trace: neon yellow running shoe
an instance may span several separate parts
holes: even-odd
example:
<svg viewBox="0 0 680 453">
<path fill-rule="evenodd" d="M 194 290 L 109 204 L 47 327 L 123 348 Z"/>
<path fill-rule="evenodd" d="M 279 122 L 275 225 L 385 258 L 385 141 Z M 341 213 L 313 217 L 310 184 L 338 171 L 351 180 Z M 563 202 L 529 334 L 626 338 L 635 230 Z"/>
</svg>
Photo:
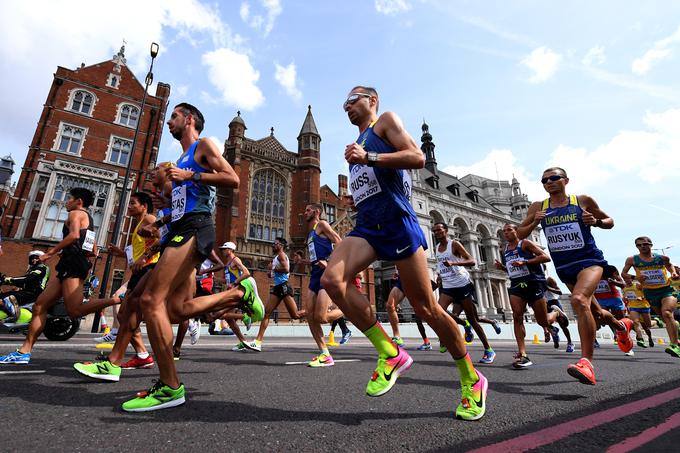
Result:
<svg viewBox="0 0 680 453">
<path fill-rule="evenodd" d="M 185 389 L 183 384 L 180 384 L 179 388 L 174 389 L 164 384 L 161 380 L 157 380 L 151 389 L 145 392 L 138 392 L 136 397 L 122 404 L 122 410 L 129 412 L 142 412 L 158 410 L 177 406 L 185 403 Z"/>
<path fill-rule="evenodd" d="M 250 317 L 252 321 L 250 322 L 256 322 L 261 321 L 264 317 L 265 308 L 263 303 L 258 294 L 257 286 L 254 278 L 249 277 L 239 283 L 245 289 L 242 301 L 245 306 L 243 308 Z"/>
<path fill-rule="evenodd" d="M 462 385 L 461 392 L 462 395 L 461 402 L 458 406 L 455 413 L 456 418 L 464 420 L 478 420 L 484 416 L 486 408 L 486 401 L 488 386 L 488 380 L 476 369 L 479 380 L 473 385 Z"/>
<path fill-rule="evenodd" d="M 401 373 L 409 369 L 413 362 L 412 358 L 409 355 L 403 348 L 397 348 L 398 352 L 397 356 L 390 358 L 379 357 L 376 369 L 368 383 L 366 390 L 367 395 L 375 397 L 384 395 L 393 387 Z"/>
<path fill-rule="evenodd" d="M 96 379 L 116 382 L 120 380 L 121 372 L 121 367 L 111 364 L 108 360 L 94 363 L 89 362 L 75 363 L 73 366 L 75 370 L 84 375 Z"/>
<path fill-rule="evenodd" d="M 329 367 L 334 365 L 334 361 L 331 355 L 327 354 L 320 354 L 312 359 L 308 364 L 309 367 Z"/>
</svg>

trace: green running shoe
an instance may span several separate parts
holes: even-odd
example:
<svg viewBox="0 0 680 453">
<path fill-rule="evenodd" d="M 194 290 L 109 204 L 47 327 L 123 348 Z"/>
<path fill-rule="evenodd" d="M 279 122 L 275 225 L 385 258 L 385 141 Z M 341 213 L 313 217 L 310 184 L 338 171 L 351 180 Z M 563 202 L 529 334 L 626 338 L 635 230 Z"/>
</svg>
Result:
<svg viewBox="0 0 680 453">
<path fill-rule="evenodd" d="M 334 361 L 331 355 L 324 354 L 320 354 L 312 359 L 307 365 L 309 367 L 314 367 L 312 368 L 321 367 L 329 367 L 334 365 Z"/>
<path fill-rule="evenodd" d="M 75 370 L 84 375 L 96 379 L 116 382 L 120 380 L 121 371 L 121 367 L 114 365 L 107 360 L 107 361 L 92 363 L 91 362 L 75 363 L 73 366 Z"/>
<path fill-rule="evenodd" d="M 440 353 L 446 353 L 448 350 L 446 346 L 442 345 L 440 345 L 439 350 Z"/>
<path fill-rule="evenodd" d="M 403 348 L 405 347 L 405 343 L 403 339 L 400 337 L 392 337 L 392 340 L 396 346 Z"/>
<path fill-rule="evenodd" d="M 462 396 L 461 401 L 455 412 L 456 418 L 466 420 L 478 420 L 484 416 L 486 408 L 486 401 L 488 386 L 488 382 L 481 372 L 476 371 L 479 378 L 477 383 L 473 385 L 462 385 L 461 392 Z"/>
<path fill-rule="evenodd" d="M 252 320 L 251 322 L 256 322 L 261 321 L 264 317 L 265 308 L 263 303 L 258 294 L 257 286 L 254 278 L 250 277 L 240 282 L 240 284 L 245 290 L 242 301 L 245 305 L 245 310 Z"/>
<path fill-rule="evenodd" d="M 674 357 L 679 358 L 680 358 L 680 347 L 676 344 L 670 344 L 665 350 L 666 353 Z"/>
<path fill-rule="evenodd" d="M 401 373 L 409 369 L 413 362 L 412 358 L 409 355 L 404 349 L 398 347 L 398 352 L 397 356 L 390 358 L 379 357 L 376 369 L 368 383 L 366 391 L 367 395 L 376 397 L 385 394 L 393 387 Z"/>
<path fill-rule="evenodd" d="M 185 389 L 182 383 L 178 389 L 174 389 L 157 380 L 151 389 L 145 392 L 138 392 L 136 397 L 122 404 L 122 410 L 129 412 L 142 412 L 158 410 L 178 406 L 185 403 Z"/>
</svg>

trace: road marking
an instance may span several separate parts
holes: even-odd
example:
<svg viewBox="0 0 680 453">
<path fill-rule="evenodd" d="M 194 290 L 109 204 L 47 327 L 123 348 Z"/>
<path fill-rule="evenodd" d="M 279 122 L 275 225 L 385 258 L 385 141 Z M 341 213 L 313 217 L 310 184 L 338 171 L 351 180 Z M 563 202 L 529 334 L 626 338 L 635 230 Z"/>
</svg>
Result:
<svg viewBox="0 0 680 453">
<path fill-rule="evenodd" d="M 649 428 L 638 435 L 630 437 L 618 444 L 611 446 L 607 451 L 607 453 L 627 453 L 644 445 L 672 430 L 680 427 L 680 413 L 676 413 L 670 417 L 662 424 Z"/>
<path fill-rule="evenodd" d="M 333 361 L 335 362 L 333 363 L 342 362 L 359 362 L 362 360 L 358 359 L 337 359 Z M 311 361 L 303 361 L 299 362 L 285 362 L 285 365 L 305 365 L 309 363 Z"/>
<path fill-rule="evenodd" d="M 39 374 L 44 373 L 47 371 L 45 370 L 24 370 L 20 371 L 0 371 L 0 375 L 21 374 Z"/>
<path fill-rule="evenodd" d="M 647 409 L 665 404 L 680 397 L 680 389 L 675 389 L 666 392 L 599 412 L 571 421 L 555 425 L 505 441 L 500 442 L 473 450 L 468 453 L 494 453 L 499 451 L 510 452 L 519 452 L 538 448 L 550 444 L 567 437 L 637 413 Z"/>
</svg>

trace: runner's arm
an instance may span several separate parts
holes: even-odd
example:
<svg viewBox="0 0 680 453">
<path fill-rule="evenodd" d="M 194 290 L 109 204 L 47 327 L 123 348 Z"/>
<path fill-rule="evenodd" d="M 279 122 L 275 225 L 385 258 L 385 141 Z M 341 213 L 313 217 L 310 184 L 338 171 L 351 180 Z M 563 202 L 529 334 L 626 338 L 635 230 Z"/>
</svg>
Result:
<svg viewBox="0 0 680 453">
<path fill-rule="evenodd" d="M 289 262 L 288 258 L 286 254 L 282 252 L 278 255 L 279 259 L 279 263 L 280 267 L 277 267 L 273 269 L 274 271 L 278 272 L 287 273 L 290 271 L 289 266 Z"/>
<path fill-rule="evenodd" d="M 578 195 L 578 201 L 583 210 L 582 219 L 584 224 L 598 227 L 604 229 L 612 229 L 614 226 L 614 220 L 601 210 L 596 201 L 592 197 L 585 195 Z"/>
<path fill-rule="evenodd" d="M 542 204 L 541 202 L 533 202 L 528 209 L 526 218 L 517 226 L 517 234 L 519 239 L 524 239 L 530 236 L 533 230 L 539 225 L 541 221 L 545 216 L 545 211 L 541 210 Z"/>
<path fill-rule="evenodd" d="M 80 230 L 87 228 L 89 221 L 87 213 L 79 210 L 73 210 L 68 213 L 69 233 L 65 238 L 40 257 L 40 261 L 46 261 L 63 249 L 80 240 Z"/>
<path fill-rule="evenodd" d="M 633 265 L 633 257 L 628 257 L 625 262 L 623 268 L 621 272 L 621 276 L 628 286 L 632 284 L 632 277 L 628 272 L 631 268 Z"/>
<path fill-rule="evenodd" d="M 320 220 L 317 227 L 319 227 L 322 234 L 326 237 L 335 245 L 339 244 L 343 240 L 333 229 L 328 222 L 324 220 Z"/>
<path fill-rule="evenodd" d="M 663 262 L 665 267 L 671 276 L 671 279 L 676 280 L 679 278 L 678 274 L 675 268 L 671 262 L 670 263 L 670 259 L 668 256 L 662 255 L 662 260 Z"/>
<path fill-rule="evenodd" d="M 449 264 L 452 265 L 467 267 L 473 267 L 477 264 L 475 260 L 458 240 L 453 240 L 453 249 L 454 255 L 460 256 L 464 260 L 454 263 Z"/>
<path fill-rule="evenodd" d="M 547 289 L 551 292 L 555 294 L 560 295 L 562 294 L 562 292 L 559 288 L 556 282 L 552 277 L 548 277 L 546 280 Z"/>
<path fill-rule="evenodd" d="M 242 281 L 250 277 L 251 275 L 247 267 L 244 266 L 241 261 L 238 257 L 236 257 L 233 262 L 239 270 L 241 274 L 237 279 L 232 285 L 235 286 L 239 284 Z"/>
<path fill-rule="evenodd" d="M 530 265 L 550 262 L 551 258 L 546 254 L 544 250 L 535 243 L 529 240 L 524 240 L 522 243 L 522 249 L 531 253 L 536 256 L 524 262 Z"/>
</svg>

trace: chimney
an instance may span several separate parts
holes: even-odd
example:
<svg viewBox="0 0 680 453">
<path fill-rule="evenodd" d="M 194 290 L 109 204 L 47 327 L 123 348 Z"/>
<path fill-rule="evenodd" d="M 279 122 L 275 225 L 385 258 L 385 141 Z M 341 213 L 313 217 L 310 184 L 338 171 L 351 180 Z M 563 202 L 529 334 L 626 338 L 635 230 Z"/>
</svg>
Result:
<svg viewBox="0 0 680 453">
<path fill-rule="evenodd" d="M 342 197 L 343 196 L 349 195 L 348 190 L 348 179 L 346 175 L 340 174 L 338 176 L 338 196 Z"/>
</svg>

